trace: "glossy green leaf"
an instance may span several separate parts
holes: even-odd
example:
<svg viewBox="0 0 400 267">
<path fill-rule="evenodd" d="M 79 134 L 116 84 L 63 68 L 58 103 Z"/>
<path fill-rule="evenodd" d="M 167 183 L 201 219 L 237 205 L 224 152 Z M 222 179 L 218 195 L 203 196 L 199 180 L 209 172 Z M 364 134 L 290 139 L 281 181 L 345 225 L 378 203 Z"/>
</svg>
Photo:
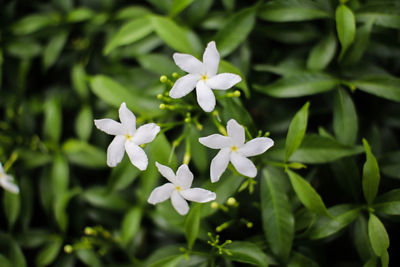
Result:
<svg viewBox="0 0 400 267">
<path fill-rule="evenodd" d="M 39 55 L 42 49 L 41 45 L 33 39 L 28 38 L 26 39 L 18 40 L 14 40 L 9 43 L 6 47 L 6 52 L 16 57 L 23 59 L 30 59 L 35 57 Z"/>
<path fill-rule="evenodd" d="M 234 86 L 242 89 L 247 99 L 248 98 L 250 97 L 250 91 L 247 84 L 246 80 L 244 76 L 239 69 L 227 61 L 221 59 L 218 72 L 221 73 L 226 73 L 224 72 L 233 73 L 239 75 L 242 79 L 243 80 Z"/>
<path fill-rule="evenodd" d="M 194 0 L 173 0 L 173 3 L 169 13 L 171 17 L 173 17 L 177 15 L 190 5 L 190 4 L 194 2 Z"/>
<path fill-rule="evenodd" d="M 169 256 L 154 263 L 149 265 L 149 267 L 177 267 L 184 259 L 184 255 L 172 255 L 174 256 Z"/>
<path fill-rule="evenodd" d="M 362 181 L 363 193 L 365 198 L 368 203 L 372 203 L 376 196 L 378 191 L 380 179 L 379 167 L 376 159 L 372 153 L 369 145 L 367 140 L 363 139 L 363 142 L 366 155 L 366 161 L 363 167 L 363 176 Z"/>
<path fill-rule="evenodd" d="M 137 57 L 137 59 L 142 68 L 146 69 L 159 75 L 163 75 L 168 74 L 175 72 L 177 68 L 174 62 L 170 56 L 167 56 L 163 54 L 147 54 L 145 55 L 141 55 Z"/>
<path fill-rule="evenodd" d="M 43 54 L 43 61 L 44 69 L 47 69 L 52 66 L 56 62 L 59 57 L 60 54 L 66 43 L 68 36 L 68 32 L 66 31 L 60 31 L 51 38 L 44 49 Z"/>
<path fill-rule="evenodd" d="M 377 213 L 380 213 L 388 215 L 400 215 L 400 189 L 395 189 L 381 195 L 376 198 L 372 207 L 374 208 Z"/>
<path fill-rule="evenodd" d="M 389 28 L 394 29 L 400 29 L 400 16 L 397 10 L 396 1 L 386 1 L 388 2 L 383 1 L 381 6 L 372 4 L 368 6 L 368 5 L 358 11 L 356 15 L 357 21 L 360 21 L 364 22 L 373 19 L 375 24 L 380 26 Z"/>
<path fill-rule="evenodd" d="M 54 241 L 50 242 L 41 249 L 36 258 L 36 265 L 39 266 L 47 266 L 51 264 L 56 258 L 59 253 L 62 246 L 62 242 L 61 238 L 56 238 Z"/>
<path fill-rule="evenodd" d="M 225 247 L 232 254 L 226 257 L 237 262 L 239 262 L 253 265 L 257 266 L 261 266 L 268 267 L 268 259 L 265 253 L 257 246 L 250 242 L 240 241 L 235 241 Z"/>
<path fill-rule="evenodd" d="M 149 144 L 148 145 L 152 154 L 153 154 L 155 161 L 156 161 L 164 165 L 169 165 L 172 169 L 176 169 L 177 165 L 177 160 L 174 152 L 171 145 L 165 135 L 161 133 L 162 134 L 158 134 L 154 141 Z"/>
<path fill-rule="evenodd" d="M 298 97 L 322 93 L 331 90 L 339 85 L 340 81 L 332 76 L 321 73 L 316 73 L 312 74 L 308 73 L 285 77 L 284 77 L 276 81 L 271 84 L 264 86 L 258 85 L 254 85 L 254 87 L 258 92 L 264 93 L 273 97 L 282 98 L 287 98 Z"/>
<path fill-rule="evenodd" d="M 69 168 L 68 163 L 66 159 L 63 155 L 59 154 L 57 154 L 54 158 L 51 173 L 51 181 L 52 191 L 54 198 L 56 198 L 62 194 L 68 189 L 69 179 Z"/>
<path fill-rule="evenodd" d="M 355 37 L 356 31 L 356 26 L 355 17 L 351 9 L 345 5 L 341 4 L 337 7 L 336 12 L 336 26 L 338 37 L 342 47 L 340 58 L 341 58 L 353 42 Z"/>
<path fill-rule="evenodd" d="M 75 121 L 75 131 L 80 140 L 87 141 L 89 140 L 92 131 L 93 125 L 93 116 L 91 107 L 87 105 L 84 105 L 78 114 Z"/>
<path fill-rule="evenodd" d="M 3 202 L 4 212 L 6 216 L 10 230 L 12 228 L 17 220 L 18 216 L 20 215 L 21 201 L 20 196 L 19 194 L 15 194 L 8 191 L 4 190 L 3 198 Z"/>
<path fill-rule="evenodd" d="M 315 190 L 306 180 L 296 173 L 289 170 L 286 171 L 289 177 L 294 190 L 296 194 L 305 207 L 310 210 L 320 215 L 329 216 L 329 213 L 325 206 L 325 205 L 319 194 Z"/>
<path fill-rule="evenodd" d="M 154 29 L 149 16 L 144 16 L 135 19 L 122 25 L 118 31 L 107 43 L 103 52 L 107 56 L 111 51 L 120 46 L 131 44 L 143 38 L 152 33 Z"/>
<path fill-rule="evenodd" d="M 354 245 L 360 257 L 364 262 L 370 259 L 375 256 L 371 246 L 368 234 L 368 223 L 365 217 L 363 216 L 359 216 L 357 220 L 355 221 L 353 233 L 354 233 Z"/>
<path fill-rule="evenodd" d="M 90 204 L 96 207 L 103 208 L 111 210 L 126 210 L 129 206 L 129 205 L 126 201 L 126 200 L 116 193 L 111 193 L 106 190 L 106 188 L 98 186 L 93 186 L 95 187 L 90 188 L 83 193 L 82 195 L 85 200 Z"/>
<path fill-rule="evenodd" d="M 144 16 L 150 13 L 150 11 L 146 8 L 142 6 L 138 5 L 131 5 L 133 6 L 128 6 L 123 8 L 118 11 L 116 15 L 116 19 L 120 19 L 123 20 L 136 18 L 142 16 Z"/>
<path fill-rule="evenodd" d="M 272 1 L 263 5 L 260 9 L 259 13 L 259 17 L 265 20 L 275 22 L 284 22 L 303 21 L 307 21 L 317 19 L 328 18 L 329 14 L 324 10 L 320 9 L 317 5 L 313 5 L 306 1 Z"/>
<path fill-rule="evenodd" d="M 296 114 L 293 118 L 290 124 L 287 135 L 286 139 L 285 150 L 285 161 L 287 161 L 290 157 L 296 150 L 301 144 L 306 132 L 308 118 L 308 114 L 309 102 L 307 102 Z"/>
<path fill-rule="evenodd" d="M 77 23 L 91 19 L 95 14 L 96 13 L 92 10 L 88 8 L 84 7 L 80 7 L 73 10 L 67 14 L 66 21 L 72 23 Z"/>
<path fill-rule="evenodd" d="M 62 114 L 61 105 L 59 99 L 55 97 L 50 97 L 45 101 L 44 106 L 44 117 L 43 133 L 46 139 L 56 143 L 60 140 L 62 129 Z"/>
<path fill-rule="evenodd" d="M 139 230 L 142 217 L 142 209 L 138 207 L 132 207 L 127 213 L 124 217 L 122 223 L 121 230 L 121 234 L 122 242 L 125 246 L 126 245 L 131 241 Z"/>
<path fill-rule="evenodd" d="M 124 157 L 122 161 L 115 167 L 112 169 L 111 174 L 109 180 L 108 187 L 110 191 L 117 191 L 125 189 L 134 182 L 135 179 L 139 176 L 141 172 L 139 169 L 132 165 L 128 157 Z"/>
<path fill-rule="evenodd" d="M 217 48 L 221 56 L 224 57 L 228 55 L 234 51 L 241 43 L 245 41 L 247 37 L 253 29 L 255 22 L 255 7 L 249 7 L 251 8 L 244 9 L 233 15 L 227 22 L 217 33 L 214 39 L 217 45 Z"/>
<path fill-rule="evenodd" d="M 77 64 L 72 67 L 71 72 L 71 80 L 73 87 L 82 99 L 86 99 L 88 97 L 89 93 L 89 89 L 88 89 L 86 81 L 87 79 L 84 67 L 80 64 Z"/>
<path fill-rule="evenodd" d="M 294 252 L 287 266 L 290 267 L 301 267 L 305 266 L 310 267 L 319 267 L 319 266 L 316 261 L 315 261 L 308 257 L 300 253 L 296 252 Z"/>
<path fill-rule="evenodd" d="M 376 255 L 380 257 L 384 255 L 384 254 L 387 250 L 389 246 L 389 237 L 384 226 L 380 220 L 374 214 L 370 213 L 370 217 L 368 223 L 368 232 L 372 248 Z"/>
<path fill-rule="evenodd" d="M 356 80 L 350 82 L 357 88 L 367 93 L 393 101 L 400 102 L 400 79 L 392 76 L 384 75 L 377 76 L 375 75 L 371 75 L 367 77 L 357 80 Z"/>
<path fill-rule="evenodd" d="M 277 180 L 279 178 L 272 175 L 267 169 L 263 169 L 263 176 L 261 182 L 261 211 L 264 231 L 266 239 L 273 253 L 284 261 L 286 261 L 289 256 L 294 238 L 294 218 L 291 205 L 285 192 Z"/>
<path fill-rule="evenodd" d="M 325 69 L 333 59 L 337 48 L 337 42 L 334 34 L 331 32 L 326 36 L 312 48 L 308 57 L 307 62 L 307 69 L 314 71 L 319 71 Z"/>
<path fill-rule="evenodd" d="M 354 104 L 350 95 L 345 90 L 340 88 L 335 94 L 334 102 L 333 121 L 333 127 L 335 135 L 338 141 L 344 144 L 351 145 L 355 143 L 357 137 L 358 127 L 358 120 L 357 115 Z"/>
<path fill-rule="evenodd" d="M 79 259 L 88 266 L 93 267 L 101 267 L 103 266 L 101 261 L 98 255 L 91 249 L 80 249 L 76 251 L 76 254 Z"/>
<path fill-rule="evenodd" d="M 101 168 L 106 167 L 106 152 L 83 141 L 78 140 L 74 139 L 70 139 L 63 144 L 62 149 L 66 155 L 68 159 L 68 161 L 74 164 L 89 168 Z"/>
<path fill-rule="evenodd" d="M 10 240 L 8 244 L 9 252 L 9 257 L 10 261 L 12 264 L 12 266 L 24 267 L 28 266 L 24 254 L 19 245 L 16 241 L 12 240 Z"/>
<path fill-rule="evenodd" d="M 200 220 L 201 208 L 200 204 L 194 204 L 196 205 L 192 205 L 188 214 L 186 217 L 184 226 L 185 234 L 187 241 L 189 250 L 190 248 L 191 250 L 198 236 L 200 225 Z"/>
<path fill-rule="evenodd" d="M 19 35 L 25 35 L 30 34 L 50 26 L 54 26 L 57 22 L 57 16 L 54 14 L 33 14 L 22 18 L 12 26 L 12 30 L 14 34 Z"/>
<path fill-rule="evenodd" d="M 204 172 L 208 171 L 209 164 L 207 154 L 207 148 L 201 144 L 198 141 L 201 136 L 198 130 L 193 126 L 192 126 L 190 130 L 188 138 L 190 139 L 190 144 L 191 150 L 193 155 L 192 160 L 197 169 L 204 173 Z"/>
</svg>

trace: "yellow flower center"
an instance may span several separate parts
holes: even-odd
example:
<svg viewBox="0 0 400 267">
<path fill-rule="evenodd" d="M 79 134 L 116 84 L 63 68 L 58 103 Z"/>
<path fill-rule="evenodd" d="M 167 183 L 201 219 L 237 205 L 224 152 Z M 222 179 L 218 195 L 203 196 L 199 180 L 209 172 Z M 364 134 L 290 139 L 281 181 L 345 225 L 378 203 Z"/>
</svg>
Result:
<svg viewBox="0 0 400 267">
<path fill-rule="evenodd" d="M 129 141 L 132 137 L 130 134 L 126 134 L 125 136 L 127 141 L 128 140 Z"/>
<path fill-rule="evenodd" d="M 208 78 L 208 76 L 206 75 L 201 75 L 201 80 L 203 80 L 205 82 Z"/>
<path fill-rule="evenodd" d="M 236 147 L 235 145 L 231 147 L 231 151 L 237 152 L 236 151 L 238 150 L 237 145 Z"/>
<path fill-rule="evenodd" d="M 175 186 L 175 188 L 177 191 L 181 191 L 183 189 L 179 186 Z"/>
</svg>

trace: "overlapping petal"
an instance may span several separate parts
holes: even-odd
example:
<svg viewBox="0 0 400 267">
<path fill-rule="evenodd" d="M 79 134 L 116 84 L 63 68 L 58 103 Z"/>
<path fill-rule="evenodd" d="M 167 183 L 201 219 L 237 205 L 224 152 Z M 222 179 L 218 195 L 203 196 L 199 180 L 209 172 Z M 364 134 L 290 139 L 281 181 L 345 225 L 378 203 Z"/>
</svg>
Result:
<svg viewBox="0 0 400 267">
<path fill-rule="evenodd" d="M 132 164 L 142 171 L 146 169 L 148 164 L 148 160 L 147 156 L 143 150 L 143 149 L 134 143 L 129 141 L 125 142 L 125 149 L 129 157 Z"/>
<path fill-rule="evenodd" d="M 199 142 L 205 146 L 206 146 L 213 149 L 221 149 L 232 145 L 232 142 L 230 138 L 229 137 L 218 134 L 212 134 L 212 135 L 205 137 L 203 137 L 199 138 Z"/>
<path fill-rule="evenodd" d="M 172 183 L 175 184 L 176 182 L 176 177 L 172 169 L 167 166 L 161 164 L 157 162 L 155 164 L 158 169 L 158 170 L 161 174 L 163 176 L 167 179 Z"/>
<path fill-rule="evenodd" d="M 204 67 L 203 63 L 193 56 L 188 54 L 177 53 L 173 53 L 173 58 L 176 64 L 177 65 L 183 70 L 188 73 L 197 74 L 202 74 L 204 71 Z"/>
<path fill-rule="evenodd" d="M 176 175 L 176 184 L 184 189 L 186 189 L 190 188 L 193 180 L 193 175 L 186 164 L 182 164 L 178 169 Z"/>
<path fill-rule="evenodd" d="M 232 119 L 230 119 L 227 124 L 227 132 L 229 137 L 232 138 L 233 141 L 235 145 L 240 145 L 244 144 L 245 140 L 245 131 L 243 126 L 239 124 L 236 120 Z"/>
<path fill-rule="evenodd" d="M 17 194 L 19 193 L 19 188 L 14 182 L 13 183 L 14 179 L 13 177 L 9 175 L 3 174 L 4 176 L 0 179 L 0 183 L 3 188 L 8 191 L 12 193 Z"/>
<path fill-rule="evenodd" d="M 107 152 L 107 165 L 110 167 L 115 167 L 123 158 L 125 150 L 124 147 L 125 137 L 121 135 L 116 135 L 113 140 L 108 147 Z"/>
<path fill-rule="evenodd" d="M 216 100 L 214 95 L 211 89 L 206 85 L 204 81 L 201 80 L 197 82 L 196 86 L 196 90 L 197 100 L 201 108 L 206 112 L 211 112 L 214 108 L 216 104 Z"/>
<path fill-rule="evenodd" d="M 153 123 L 149 123 L 141 126 L 137 129 L 131 141 L 138 145 L 145 144 L 153 141 L 156 136 L 159 132 L 160 128 L 157 124 Z"/>
<path fill-rule="evenodd" d="M 216 194 L 213 192 L 200 188 L 191 188 L 193 189 L 188 189 L 180 192 L 183 197 L 187 200 L 202 203 L 208 202 L 216 199 Z"/>
<path fill-rule="evenodd" d="M 212 41 L 208 43 L 208 44 L 203 55 L 203 63 L 205 66 L 207 74 L 209 77 L 216 75 L 218 70 L 220 60 L 220 56 L 215 43 L 216 42 Z"/>
<path fill-rule="evenodd" d="M 111 119 L 100 119 L 98 120 L 94 120 L 95 126 L 100 130 L 110 135 L 122 135 L 126 134 L 126 130 L 123 128 L 122 124 Z"/>
<path fill-rule="evenodd" d="M 195 87 L 200 78 L 200 74 L 187 74 L 176 81 L 173 86 L 168 95 L 172 98 L 180 98 L 186 95 L 192 91 Z"/>
<path fill-rule="evenodd" d="M 230 154 L 230 160 L 237 171 L 241 174 L 252 178 L 256 176 L 257 174 L 257 170 L 253 162 L 245 157 L 239 154 L 239 153 L 234 152 Z"/>
<path fill-rule="evenodd" d="M 239 153 L 245 157 L 248 157 L 258 155 L 263 153 L 267 150 L 274 145 L 274 141 L 272 139 L 264 137 L 259 137 L 261 138 L 256 138 L 251 140 L 242 146 L 238 151 Z"/>
<path fill-rule="evenodd" d="M 210 171 L 211 181 L 212 183 L 217 182 L 220 178 L 222 174 L 226 169 L 229 163 L 230 157 L 230 152 L 231 154 L 230 148 L 222 148 L 213 159 L 211 162 Z"/>
<path fill-rule="evenodd" d="M 175 188 L 175 186 L 171 183 L 167 183 L 163 185 L 155 188 L 151 193 L 147 201 L 149 201 L 147 202 L 154 205 L 156 204 L 164 201 L 170 198 L 172 193 Z"/>
<path fill-rule="evenodd" d="M 119 112 L 119 117 L 122 125 L 128 132 L 129 133 L 133 134 L 135 132 L 136 128 L 136 118 L 134 114 L 128 109 L 125 102 L 124 102 L 120 105 Z"/>
<path fill-rule="evenodd" d="M 220 90 L 226 90 L 232 87 L 241 81 L 241 77 L 238 75 L 230 73 L 221 73 L 223 74 L 219 74 L 212 77 L 207 80 L 207 84 L 210 88 Z"/>
<path fill-rule="evenodd" d="M 174 190 L 171 195 L 171 202 L 176 211 L 181 215 L 186 215 L 188 212 L 189 208 L 188 204 L 184 198 L 175 190 Z"/>
</svg>

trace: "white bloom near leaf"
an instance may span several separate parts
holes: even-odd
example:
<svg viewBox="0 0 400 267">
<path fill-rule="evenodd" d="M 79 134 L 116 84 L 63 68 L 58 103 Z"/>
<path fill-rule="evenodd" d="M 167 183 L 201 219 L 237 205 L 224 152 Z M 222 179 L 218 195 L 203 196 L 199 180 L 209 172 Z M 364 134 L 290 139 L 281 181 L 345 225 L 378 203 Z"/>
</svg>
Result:
<svg viewBox="0 0 400 267">
<path fill-rule="evenodd" d="M 171 168 L 163 165 L 156 162 L 156 165 L 161 175 L 171 182 L 167 183 L 154 189 L 148 199 L 149 203 L 154 205 L 164 201 L 171 198 L 171 202 L 173 206 L 179 214 L 184 215 L 188 213 L 189 208 L 188 204 L 186 200 L 203 203 L 215 200 L 216 194 L 208 190 L 200 188 L 190 188 L 193 180 L 193 175 L 186 164 L 182 164 L 178 169 L 175 175 Z"/>
<path fill-rule="evenodd" d="M 237 171 L 241 174 L 248 177 L 255 177 L 257 174 L 257 170 L 254 164 L 247 157 L 258 155 L 263 153 L 268 149 L 273 146 L 274 142 L 272 139 L 264 137 L 255 138 L 245 143 L 245 131 L 244 127 L 238 124 L 236 120 L 232 119 L 227 122 L 227 130 L 228 136 L 224 136 L 219 134 L 215 134 L 205 137 L 199 138 L 199 142 L 205 146 L 214 149 L 221 149 L 211 162 L 210 172 L 211 180 L 213 183 L 218 181 L 223 173 L 226 169 L 230 161 Z"/>
<path fill-rule="evenodd" d="M 142 171 L 146 169 L 148 164 L 148 158 L 144 151 L 140 146 L 140 145 L 152 142 L 160 131 L 160 127 L 154 123 L 145 124 L 136 129 L 136 117 L 127 107 L 125 103 L 122 103 L 119 109 L 119 117 L 121 122 L 117 122 L 111 119 L 106 119 L 94 120 L 96 127 L 101 130 L 110 135 L 115 135 L 115 137 L 107 149 L 107 163 L 109 167 L 115 167 L 123 158 L 125 150 L 126 151 L 132 164 Z"/>
<path fill-rule="evenodd" d="M 4 189 L 16 194 L 20 193 L 19 192 L 19 187 L 14 183 L 14 179 L 12 176 L 5 173 L 3 167 L 1 163 L 0 164 L 0 184 Z"/>
<path fill-rule="evenodd" d="M 218 90 L 226 90 L 230 88 L 241 81 L 241 77 L 239 75 L 228 73 L 217 74 L 220 58 L 220 56 L 216 48 L 216 44 L 212 40 L 207 46 L 203 55 L 203 62 L 202 62 L 193 56 L 188 54 L 175 53 L 173 56 L 175 63 L 183 70 L 188 73 L 188 74 L 180 78 L 176 81 L 169 94 L 170 97 L 175 98 L 180 98 L 186 95 L 196 88 L 197 101 L 202 109 L 207 112 L 211 112 L 214 108 L 216 104 L 216 100 L 214 94 L 211 89 Z"/>
</svg>

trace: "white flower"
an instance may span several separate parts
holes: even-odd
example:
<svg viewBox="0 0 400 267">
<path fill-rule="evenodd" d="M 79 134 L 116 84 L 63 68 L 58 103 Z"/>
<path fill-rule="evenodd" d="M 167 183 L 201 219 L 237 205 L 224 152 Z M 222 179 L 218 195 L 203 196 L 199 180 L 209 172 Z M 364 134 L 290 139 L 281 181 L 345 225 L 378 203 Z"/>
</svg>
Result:
<svg viewBox="0 0 400 267">
<path fill-rule="evenodd" d="M 188 204 L 186 200 L 203 203 L 215 200 L 216 194 L 210 191 L 200 188 L 190 188 L 193 180 L 193 175 L 186 164 L 182 164 L 178 169 L 175 175 L 171 168 L 163 165 L 156 162 L 156 165 L 159 171 L 170 183 L 167 183 L 154 189 L 148 199 L 149 203 L 154 205 L 164 201 L 171 198 L 171 202 L 173 206 L 179 214 L 183 215 L 187 214 L 189 208 Z"/>
<path fill-rule="evenodd" d="M 187 54 L 175 53 L 173 56 L 175 63 L 183 70 L 188 73 L 188 74 L 180 78 L 176 81 L 169 94 L 170 97 L 175 98 L 180 98 L 188 94 L 196 87 L 197 100 L 201 108 L 206 112 L 210 112 L 214 109 L 216 102 L 215 97 L 211 89 L 222 90 L 226 90 L 230 88 L 241 81 L 241 77 L 239 75 L 228 73 L 217 74 L 220 58 L 220 56 L 216 48 L 216 44 L 213 40 L 207 46 L 203 55 L 203 62 L 200 61 L 192 55 Z"/>
<path fill-rule="evenodd" d="M 263 153 L 268 149 L 273 146 L 274 142 L 271 138 L 262 137 L 253 139 L 246 143 L 245 142 L 245 129 L 233 119 L 230 119 L 227 124 L 227 130 L 228 136 L 224 136 L 219 134 L 215 134 L 205 137 L 198 138 L 200 143 L 212 149 L 221 149 L 211 162 L 210 172 L 211 180 L 213 183 L 218 181 L 228 165 L 229 161 L 231 162 L 237 171 L 241 174 L 252 178 L 257 175 L 257 170 L 254 164 L 247 157 L 258 155 Z"/>
<path fill-rule="evenodd" d="M 123 158 L 125 150 L 126 151 L 132 164 L 141 170 L 145 170 L 148 164 L 148 160 L 147 156 L 143 150 L 139 145 L 152 142 L 160 130 L 160 127 L 154 123 L 145 124 L 136 129 L 136 117 L 127 107 L 125 103 L 122 103 L 119 109 L 119 116 L 121 123 L 115 121 L 111 119 L 106 119 L 94 120 L 96 127 L 108 134 L 115 135 L 115 137 L 107 149 L 107 165 L 114 168 Z"/>
<path fill-rule="evenodd" d="M 15 194 L 18 194 L 19 192 L 19 187 L 14 183 L 14 179 L 12 176 L 5 173 L 3 167 L 1 163 L 0 164 L 0 184 L 4 189 L 9 191 Z"/>
</svg>

